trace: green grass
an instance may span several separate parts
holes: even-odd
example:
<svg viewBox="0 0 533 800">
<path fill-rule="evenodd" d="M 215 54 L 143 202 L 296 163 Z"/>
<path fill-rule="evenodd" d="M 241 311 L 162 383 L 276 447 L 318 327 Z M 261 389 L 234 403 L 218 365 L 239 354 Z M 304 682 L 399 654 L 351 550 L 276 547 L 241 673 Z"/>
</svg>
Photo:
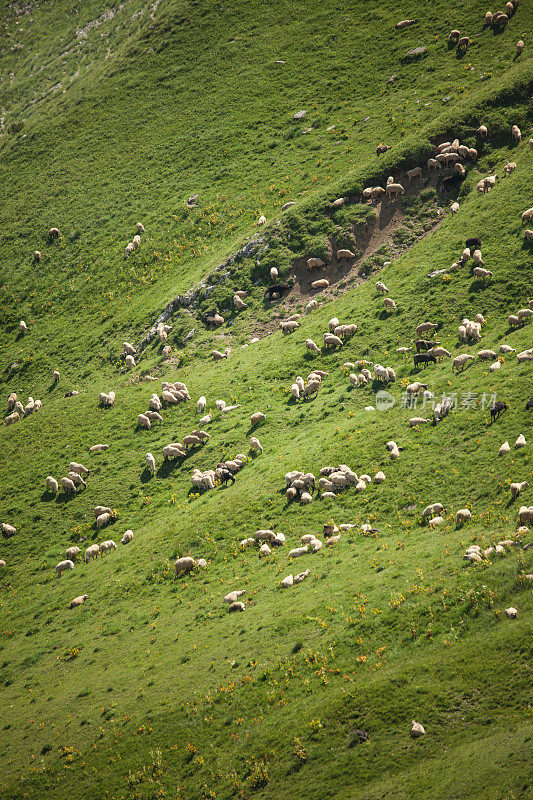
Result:
<svg viewBox="0 0 533 800">
<path fill-rule="evenodd" d="M 470 798 L 516 800 L 528 797 L 530 614 L 531 551 L 513 548 L 503 558 L 467 568 L 461 558 L 468 543 L 486 545 L 514 535 L 520 503 L 531 503 L 531 488 L 511 503 L 509 483 L 531 478 L 530 445 L 498 459 L 499 444 L 529 434 L 530 365 L 507 355 L 495 374 L 480 362 L 453 376 L 449 359 L 419 371 L 397 351 L 425 318 L 440 322 L 439 341 L 454 354 L 510 344 L 519 352 L 531 345 L 531 325 L 509 331 L 506 319 L 531 298 L 531 250 L 525 243 L 519 216 L 530 203 L 531 58 L 513 62 L 515 40 L 531 33 L 531 3 L 523 2 L 503 35 L 480 29 L 485 6 L 326 3 L 274 4 L 169 2 L 152 9 L 132 0 L 106 22 L 106 3 L 36 5 L 27 16 L 7 7 L 0 46 L 5 133 L 0 138 L 0 181 L 11 188 L 0 210 L 0 302 L 1 392 L 42 398 L 43 409 L 0 432 L 0 519 L 18 527 L 14 538 L 2 539 L 0 669 L 4 715 L 1 725 L 2 796 L 13 798 L 289 798 Z M 460 192 L 458 215 L 444 214 L 451 201 L 423 183 L 418 197 L 407 200 L 394 246 L 367 257 L 370 281 L 342 293 L 339 288 L 287 338 L 276 332 L 276 316 L 295 312 L 301 301 L 266 307 L 262 298 L 271 265 L 288 275 L 296 257 L 320 254 L 330 239 L 362 248 L 362 231 L 375 214 L 360 202 L 360 189 L 427 158 L 430 142 L 456 134 L 475 145 L 475 128 L 483 120 L 491 133 Z M 164 365 L 159 342 L 149 344 L 132 373 L 122 372 L 122 341 L 139 341 L 169 300 L 204 280 L 254 233 L 259 213 L 267 214 L 266 251 L 229 266 L 230 275 L 197 309 L 176 311 L 169 340 L 182 366 Z M 384 470 L 387 482 L 304 507 L 286 503 L 284 473 L 343 462 L 360 473 Z M 268 414 L 256 431 L 265 452 L 248 460 L 233 486 L 193 496 L 189 474 L 249 449 L 250 415 L 258 409 Z M 226 416 L 215 412 L 208 443 L 181 463 L 163 466 L 161 448 L 198 426 L 194 403 L 201 394 L 242 406 Z M 409 428 L 401 395 L 415 378 L 429 383 L 436 396 L 457 395 L 457 408 L 436 427 Z M 137 380 L 149 372 L 188 384 L 192 402 L 163 411 L 164 422 L 148 431 L 135 430 L 136 417 L 160 385 Z M 378 386 L 352 389 L 343 363 L 361 358 L 395 367 L 394 408 L 368 412 Z M 291 562 L 286 555 L 304 533 L 318 533 L 327 521 L 375 524 L 379 534 L 345 533 L 338 545 Z M 120 537 L 130 527 L 134 542 L 56 579 L 54 567 L 70 544 Z M 468 267 L 433 281 L 425 276 L 456 261 L 470 235 L 481 235 L 483 258 L 495 276 L 484 284 L 471 278 Z M 304 339 L 319 341 L 331 317 L 359 324 L 357 334 L 338 352 L 309 357 Z M 90 467 L 86 490 L 70 499 L 46 496 L 44 477 L 64 475 L 71 459 Z M 264 560 L 236 544 L 262 526 L 285 532 L 288 544 Z M 316 398 L 306 403 L 290 403 L 289 385 L 314 367 L 329 371 Z M 479 311 L 486 320 L 480 345 L 466 346 L 457 340 L 457 325 Z M 511 408 L 492 426 L 487 407 L 461 405 L 468 393 L 503 398 Z M 173 560 L 186 553 L 209 560 L 208 569 L 174 582 Z M 483 197 L 474 190 L 479 177 L 502 169 L 510 156 L 519 168 Z M 455 26 L 476 35 L 464 60 L 446 48 L 447 32 Z M 432 531 L 420 521 L 424 506 L 439 499 L 448 509 L 444 526 Z M 246 588 L 246 614 L 228 615 L 221 597 L 237 587 Z M 96 532 L 91 509 L 98 503 L 118 509 L 117 522 Z M 197 315 L 218 305 L 231 323 L 208 332 Z M 374 286 L 379 271 L 399 309 L 386 317 Z M 126 261 L 123 253 L 138 218 L 147 226 L 140 251 Z M 226 309 L 234 289 L 245 287 L 249 308 L 237 316 Z M 403 53 L 422 42 L 430 52 L 420 63 L 403 64 Z M 305 583 L 282 591 L 280 579 L 310 567 Z M 98 392 L 114 388 L 118 399 L 111 409 L 97 408 Z M 408 731 L 413 717 L 424 724 L 428 735 L 413 742 Z M 474 520 L 457 530 L 454 511 L 470 507 Z M 384 444 L 392 437 L 404 449 L 392 463 Z M 511 148 L 510 125 L 522 126 L 523 144 Z M 184 201 L 199 191 L 200 209 L 186 215 Z M 212 362 L 211 350 L 232 347 L 228 361 Z M 67 610 L 70 599 L 86 592 L 90 598 L 82 608 Z M 333 213 L 330 201 L 342 194 L 354 201 Z M 150 479 L 143 457 L 155 454 L 158 470 Z M 417 26 L 397 33 L 395 22 L 413 16 Z M 80 69 L 64 94 L 50 89 Z M 385 157 L 374 156 L 379 140 L 395 145 Z M 355 729 L 366 729 L 369 741 L 351 746 Z M 110 450 L 90 456 L 90 445 L 108 441 Z M 51 224 L 63 231 L 59 242 L 46 241 Z M 80 42 L 75 30 L 101 19 Z M 502 613 L 511 604 L 520 610 L 515 622 Z M 293 198 L 299 205 L 280 216 L 281 205 Z M 309 115 L 296 124 L 291 115 L 304 107 Z M 39 266 L 30 262 L 35 248 L 44 254 Z M 17 339 L 21 317 L 31 330 Z M 58 386 L 51 386 L 55 367 L 63 374 Z M 256 332 L 262 340 L 242 348 Z"/>
</svg>

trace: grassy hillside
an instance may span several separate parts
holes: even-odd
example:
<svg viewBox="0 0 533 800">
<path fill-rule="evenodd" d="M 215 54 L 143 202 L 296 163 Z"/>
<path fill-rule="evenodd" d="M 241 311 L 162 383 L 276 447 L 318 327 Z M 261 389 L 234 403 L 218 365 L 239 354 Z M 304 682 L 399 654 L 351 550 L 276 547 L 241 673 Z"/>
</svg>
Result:
<svg viewBox="0 0 533 800">
<path fill-rule="evenodd" d="M 325 798 L 525 799 L 529 792 L 531 551 L 518 545 L 470 567 L 462 560 L 466 546 L 517 538 L 518 506 L 532 503 L 529 487 L 513 502 L 509 483 L 531 479 L 530 364 L 502 354 L 497 372 L 479 360 L 461 374 L 452 373 L 450 358 L 420 369 L 396 348 L 412 345 L 415 326 L 428 319 L 439 323 L 438 339 L 454 355 L 510 344 L 518 353 L 531 346 L 531 324 L 510 329 L 506 320 L 532 297 L 531 245 L 526 242 L 520 214 L 531 204 L 531 3 L 522 2 L 503 34 L 482 27 L 485 6 L 315 3 L 290 4 L 163 2 L 149 6 L 130 0 L 114 7 L 104 2 L 8 4 L 2 16 L 0 181 L 10 189 L 1 209 L 1 393 L 42 399 L 43 409 L 0 431 L 0 520 L 16 526 L 16 535 L 0 539 L 0 678 L 3 706 L 0 791 L 8 798 Z M 428 173 L 396 204 L 365 205 L 360 191 L 393 175 L 407 186 L 406 168 L 425 163 L 434 144 L 456 136 L 480 152 L 459 191 L 449 193 Z M 387 481 L 304 506 L 286 501 L 284 474 L 341 463 L 372 476 L 383 469 Z M 171 360 L 154 339 L 126 372 L 121 355 L 123 340 L 139 343 L 168 301 L 199 283 L 214 287 L 171 316 Z M 353 389 L 344 363 L 361 359 L 394 367 L 393 407 L 375 411 L 378 382 Z M 415 379 L 427 382 L 436 399 L 451 394 L 456 406 L 437 426 L 408 427 L 411 415 L 432 416 L 431 407 L 404 408 L 405 387 Z M 121 538 L 127 528 L 136 536 L 130 544 L 57 578 L 54 569 L 68 546 Z M 323 255 L 331 285 L 295 333 L 282 337 L 278 323 L 315 297 L 303 264 L 312 255 Z M 163 380 L 185 381 L 192 401 L 162 410 L 163 422 L 139 431 L 135 421 Z M 207 396 L 210 440 L 181 462 L 163 462 L 162 447 L 197 428 L 196 399 Z M 192 468 L 208 469 L 240 452 L 249 455 L 234 484 L 200 494 L 191 490 Z M 324 523 L 357 525 L 335 545 L 293 560 L 287 555 L 305 533 L 322 537 Z M 310 337 L 320 344 L 332 316 L 359 328 L 341 350 L 311 356 L 303 343 Z M 71 459 L 88 466 L 87 488 L 71 497 L 46 493 L 45 476 L 65 476 Z M 468 236 L 480 236 L 488 280 L 474 279 L 469 266 L 429 279 L 458 259 Z M 264 558 L 237 543 L 261 527 L 284 532 L 288 543 Z M 316 398 L 295 404 L 288 387 L 315 368 L 328 372 Z M 286 299 L 269 304 L 263 299 L 271 266 L 298 280 Z M 456 327 L 479 312 L 486 319 L 479 344 L 460 343 Z M 207 559 L 208 568 L 174 581 L 174 559 L 186 554 Z M 462 59 L 445 42 L 453 26 L 470 35 L 473 43 Z M 447 508 L 444 524 L 432 530 L 422 519 L 422 509 L 437 500 Z M 97 503 L 117 509 L 117 521 L 100 532 L 93 522 Z M 256 252 L 212 273 L 255 234 L 261 237 Z M 228 614 L 223 595 L 245 588 L 246 613 Z M 348 246 L 358 255 L 351 268 L 341 269 L 331 251 Z M 398 309 L 387 315 L 374 283 L 383 279 Z M 138 252 L 124 257 L 138 219 L 147 227 Z M 227 319 L 222 328 L 207 329 L 202 316 L 217 307 Z M 489 194 L 475 192 L 478 179 L 494 172 L 501 178 Z M 235 314 L 230 303 L 235 289 L 247 289 L 247 310 Z M 309 568 L 309 578 L 285 591 L 280 580 Z M 489 407 L 495 396 L 510 408 L 491 425 Z M 117 391 L 112 408 L 97 407 L 99 391 Z M 405 61 L 405 52 L 421 44 L 429 50 L 420 61 Z M 409 739 L 412 718 L 425 725 L 425 737 Z M 218 397 L 240 406 L 226 415 L 215 410 Z M 265 449 L 256 458 L 247 452 L 254 432 Z M 468 507 L 474 518 L 456 527 L 455 511 Z M 249 416 L 259 409 L 267 418 L 252 432 Z M 403 449 L 392 462 L 385 444 L 391 438 Z M 211 351 L 231 347 L 229 359 L 214 363 Z M 144 468 L 148 450 L 156 456 L 156 475 Z M 186 212 L 186 198 L 199 192 L 199 208 Z M 87 603 L 69 611 L 70 600 L 86 592 Z M 414 26 L 398 32 L 397 20 L 416 17 Z M 482 121 L 490 131 L 485 143 L 474 133 Z M 374 150 L 381 140 L 393 148 L 379 159 Z M 511 140 L 512 123 L 523 129 L 520 145 Z M 524 55 L 513 61 L 518 38 L 526 40 Z M 88 453 L 97 441 L 111 445 L 105 453 Z M 59 241 L 47 240 L 51 225 L 61 228 Z M 517 162 L 516 172 L 504 178 L 506 160 Z M 342 195 L 349 201 L 336 211 L 331 201 Z M 261 212 L 269 219 L 265 229 L 254 226 Z M 520 611 L 515 621 L 503 613 L 511 605 Z M 506 439 L 512 452 L 496 455 Z M 512 449 L 520 433 L 527 447 Z"/>
</svg>

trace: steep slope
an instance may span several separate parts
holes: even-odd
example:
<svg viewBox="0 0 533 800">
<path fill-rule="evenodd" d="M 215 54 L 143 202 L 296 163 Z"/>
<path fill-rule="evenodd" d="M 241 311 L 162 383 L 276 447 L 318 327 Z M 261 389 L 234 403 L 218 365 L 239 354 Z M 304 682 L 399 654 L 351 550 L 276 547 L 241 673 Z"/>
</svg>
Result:
<svg viewBox="0 0 533 800">
<path fill-rule="evenodd" d="M 289 5 L 167 3 L 125 25 L 106 63 L 95 62 L 61 100 L 50 99 L 28 116 L 26 140 L 15 131 L 2 144 L 1 172 L 14 188 L 3 212 L 3 392 L 43 398 L 43 409 L 0 431 L 0 519 L 18 527 L 14 537 L 0 539 L 2 624 L 0 671 L 5 709 L 2 788 L 5 797 L 176 797 L 497 798 L 527 797 L 528 685 L 531 551 L 510 545 L 503 556 L 467 566 L 462 557 L 469 543 L 487 546 L 516 536 L 519 504 L 531 502 L 530 487 L 513 503 L 508 484 L 529 478 L 531 365 L 506 354 L 494 373 L 479 359 L 462 374 L 451 373 L 450 358 L 420 369 L 395 348 L 412 345 L 415 326 L 426 318 L 439 323 L 438 339 L 453 355 L 508 344 L 519 352 L 531 346 L 530 324 L 510 329 L 506 319 L 531 298 L 531 249 L 520 225 L 531 182 L 531 61 L 509 65 L 518 24 L 526 26 L 527 2 L 501 36 L 483 29 L 468 56 L 478 74 L 491 66 L 500 73 L 422 128 L 427 116 L 405 116 L 405 141 L 395 121 L 386 122 L 390 102 L 414 101 L 425 78 L 434 98 L 440 97 L 442 76 L 475 76 L 440 40 L 458 20 L 480 29 L 484 11 L 439 5 L 415 12 L 417 27 L 400 33 L 393 28 L 406 7 L 305 3 L 304 22 L 292 21 Z M 434 143 L 456 135 L 480 149 L 460 190 L 458 214 L 448 213 L 452 196 L 428 176 L 398 204 L 362 205 L 361 190 L 426 159 Z M 359 474 L 385 471 L 387 481 L 304 506 L 286 501 L 284 474 L 346 462 Z M 171 317 L 173 359 L 164 359 L 158 339 L 147 346 L 133 371 L 125 372 L 120 353 L 123 340 L 139 342 L 168 301 L 200 281 L 213 287 Z M 283 338 L 276 321 L 302 309 L 310 294 L 302 261 L 324 252 L 333 286 L 295 333 Z M 191 472 L 247 451 L 254 432 L 265 449 L 238 473 L 235 484 L 202 493 L 191 490 Z M 377 381 L 355 390 L 343 365 L 361 359 L 394 367 L 393 406 L 376 410 Z M 431 405 L 404 408 L 405 387 L 415 379 L 427 382 L 436 399 L 451 394 L 456 407 L 438 426 L 408 427 L 412 415 L 432 416 Z M 119 538 L 132 528 L 134 541 L 57 579 L 53 570 L 68 546 Z M 164 410 L 162 423 L 145 432 L 135 421 L 163 380 L 184 380 L 193 400 Z M 163 462 L 162 447 L 198 427 L 196 399 L 207 395 L 210 441 L 178 462 Z M 428 274 L 456 262 L 468 236 L 479 236 L 490 281 L 475 280 L 468 267 L 430 279 Z M 305 533 L 321 536 L 325 523 L 354 523 L 335 546 L 292 560 L 287 555 Z M 359 327 L 340 351 L 311 356 L 304 339 L 320 341 L 331 316 Z M 64 476 L 72 459 L 88 465 L 87 488 L 71 497 L 44 492 L 46 475 Z M 258 251 L 209 276 L 251 233 L 260 210 L 275 218 L 263 231 Z M 288 544 L 264 558 L 237 543 L 262 527 L 284 532 Z M 271 305 L 263 300 L 271 265 L 300 279 L 299 289 Z M 316 398 L 295 404 L 288 387 L 314 368 L 328 372 Z M 174 581 L 173 561 L 184 553 L 208 559 L 208 568 Z M 456 327 L 479 312 L 485 317 L 480 344 L 460 343 Z M 299 135 L 291 113 L 317 102 L 320 119 L 311 134 Z M 348 276 L 339 274 L 331 249 L 348 243 L 362 252 Z M 402 65 L 400 57 L 424 32 L 430 55 L 418 64 Z M 438 500 L 447 508 L 444 524 L 432 530 L 421 519 L 423 507 Z M 147 226 L 140 252 L 126 260 L 122 254 L 138 218 Z M 229 615 L 221 598 L 235 588 L 245 588 L 246 613 Z M 118 509 L 115 523 L 98 532 L 92 510 L 99 503 Z M 344 136 L 329 144 L 324 103 L 333 103 Z M 373 285 L 378 277 L 386 283 L 398 309 L 387 315 Z M 290 78 L 274 89 L 272 76 L 290 45 Z M 229 320 L 220 329 L 206 330 L 202 316 L 217 306 Z M 502 176 L 491 193 L 478 195 L 475 182 L 491 171 Z M 529 444 L 498 458 L 499 444 L 523 433 Z M 246 288 L 248 309 L 237 315 L 228 308 L 236 288 Z M 369 83 L 345 75 L 356 48 Z M 349 125 L 355 107 L 372 111 L 373 128 Z M 46 176 L 35 193 L 36 164 L 54 145 Z M 279 580 L 309 567 L 304 583 L 283 591 Z M 98 391 L 114 389 L 118 398 L 110 409 L 97 408 Z M 492 425 L 488 406 L 495 396 L 510 408 Z M 85 7 L 83 25 L 106 14 L 105 4 Z M 381 160 L 372 155 L 380 138 L 396 146 Z M 186 215 L 183 201 L 198 190 L 200 209 Z M 470 507 L 473 521 L 456 527 L 455 510 Z M 424 723 L 426 737 L 409 739 L 412 718 Z M 217 397 L 240 406 L 226 415 L 214 409 Z M 54 223 L 63 231 L 59 242 L 46 242 L 45 232 Z M 394 462 L 384 444 L 392 438 L 403 448 Z M 524 141 L 513 145 L 509 127 L 520 123 Z M 213 362 L 211 351 L 232 347 L 228 360 Z M 267 418 L 253 431 L 249 416 L 259 408 Z M 481 120 L 491 131 L 485 144 L 474 135 Z M 157 457 L 154 477 L 144 467 L 148 450 Z M 67 609 L 73 596 L 90 595 L 82 608 Z M 331 34 L 331 14 L 344 21 L 342 33 Z M 391 246 L 379 251 L 381 230 L 390 230 Z M 16 340 L 18 321 L 24 316 L 31 329 Z M 518 163 L 512 176 L 502 177 L 507 158 Z M 377 97 L 390 71 L 401 76 Z M 96 441 L 110 443 L 106 452 L 89 454 Z M 279 215 L 283 201 L 299 198 L 297 206 Z M 29 262 L 37 245 L 44 255 L 38 266 Z M 340 195 L 350 199 L 339 211 L 330 204 Z M 508 605 L 519 609 L 516 621 L 503 614 Z M 57 386 L 50 379 L 56 365 L 63 373 Z M 241 102 L 243 80 L 253 101 Z"/>
</svg>

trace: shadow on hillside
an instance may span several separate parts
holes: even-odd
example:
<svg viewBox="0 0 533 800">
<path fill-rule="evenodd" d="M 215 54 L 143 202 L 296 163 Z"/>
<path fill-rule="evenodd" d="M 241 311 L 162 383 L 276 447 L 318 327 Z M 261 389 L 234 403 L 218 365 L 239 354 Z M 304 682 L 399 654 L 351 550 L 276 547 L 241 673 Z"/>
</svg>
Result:
<svg viewBox="0 0 533 800">
<path fill-rule="evenodd" d="M 468 288 L 468 292 L 475 292 L 480 290 L 486 287 L 486 281 L 482 278 L 475 278 L 472 282 Z"/>
<path fill-rule="evenodd" d="M 56 497 L 57 496 L 47 490 L 45 490 L 39 499 L 43 502 L 51 502 L 55 500 Z"/>
<path fill-rule="evenodd" d="M 141 474 L 140 479 L 141 483 L 145 484 L 149 482 L 153 477 L 152 473 L 151 472 L 148 467 L 147 468 L 146 466 Z"/>
<path fill-rule="evenodd" d="M 78 492 L 68 492 L 62 491 L 57 494 L 55 499 L 57 503 L 67 503 L 73 500 L 78 494 Z"/>
</svg>

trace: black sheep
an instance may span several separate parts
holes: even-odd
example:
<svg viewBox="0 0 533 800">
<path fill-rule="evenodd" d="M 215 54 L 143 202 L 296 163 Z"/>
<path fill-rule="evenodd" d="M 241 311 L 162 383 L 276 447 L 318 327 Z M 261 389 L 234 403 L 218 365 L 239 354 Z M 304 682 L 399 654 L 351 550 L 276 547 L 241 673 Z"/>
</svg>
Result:
<svg viewBox="0 0 533 800">
<path fill-rule="evenodd" d="M 443 188 L 450 192 L 453 188 L 458 186 L 464 180 L 465 176 L 455 173 L 451 175 L 446 177 L 442 181 Z"/>
<path fill-rule="evenodd" d="M 216 469 L 216 475 L 219 480 L 221 484 L 227 484 L 230 479 L 234 485 L 235 481 L 235 477 L 229 470 L 221 468 Z"/>
<path fill-rule="evenodd" d="M 423 339 L 416 340 L 416 350 L 418 354 L 421 351 L 426 351 L 434 347 L 438 346 L 439 343 L 435 341 L 431 341 Z"/>
<path fill-rule="evenodd" d="M 423 363 L 426 367 L 428 363 L 437 363 L 435 356 L 427 353 L 421 353 L 423 354 L 418 354 L 414 356 L 414 367 L 418 366 Z"/>
<path fill-rule="evenodd" d="M 533 397 L 531 397 L 526 403 L 526 405 L 525 410 L 529 410 L 533 409 Z"/>
<path fill-rule="evenodd" d="M 506 403 L 502 401 L 498 401 L 490 408 L 491 418 L 491 422 L 493 422 L 501 415 L 499 414 L 508 409 L 508 407 Z"/>
<path fill-rule="evenodd" d="M 478 237 L 470 237 L 472 238 L 467 239 L 465 243 L 465 247 L 471 249 L 477 249 L 481 247 L 481 239 Z"/>
</svg>

